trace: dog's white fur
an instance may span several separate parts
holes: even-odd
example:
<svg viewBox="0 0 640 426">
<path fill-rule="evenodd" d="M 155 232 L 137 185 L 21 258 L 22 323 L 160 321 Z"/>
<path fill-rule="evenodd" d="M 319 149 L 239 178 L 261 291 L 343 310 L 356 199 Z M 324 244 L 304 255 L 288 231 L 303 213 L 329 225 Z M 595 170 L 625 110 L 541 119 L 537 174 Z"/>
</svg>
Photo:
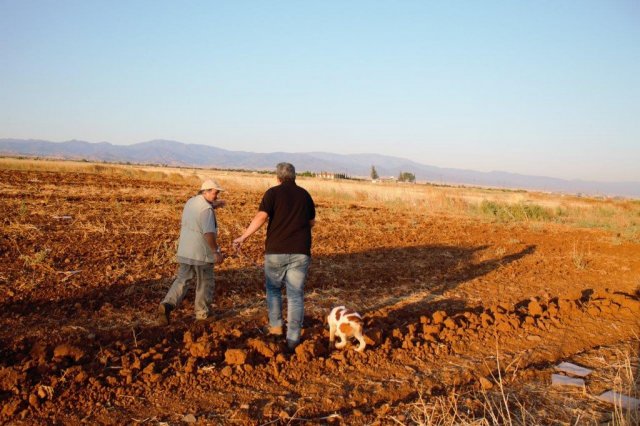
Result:
<svg viewBox="0 0 640 426">
<path fill-rule="evenodd" d="M 340 342 L 335 343 L 336 348 L 340 349 L 346 347 L 348 337 L 354 337 L 359 341 L 359 345 L 356 349 L 356 351 L 360 352 L 364 350 L 367 345 L 363 336 L 363 324 L 362 317 L 356 312 L 348 309 L 344 306 L 339 306 L 333 308 L 327 318 L 330 329 L 330 343 L 334 343 L 335 334 L 340 338 Z"/>
</svg>

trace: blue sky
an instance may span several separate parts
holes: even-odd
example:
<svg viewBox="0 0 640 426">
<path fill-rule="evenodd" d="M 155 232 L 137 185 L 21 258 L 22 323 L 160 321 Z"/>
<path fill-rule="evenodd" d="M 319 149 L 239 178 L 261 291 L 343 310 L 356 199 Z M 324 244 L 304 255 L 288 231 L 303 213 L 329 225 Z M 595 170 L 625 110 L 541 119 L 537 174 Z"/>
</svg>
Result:
<svg viewBox="0 0 640 426">
<path fill-rule="evenodd" d="M 0 0 L 0 138 L 29 138 L 59 141 L 73 139 L 128 144 L 155 139 L 169 139 L 248 151 L 322 151 L 346 154 L 368 152 L 398 156 L 437 166 L 605 181 L 640 181 L 640 1 L 346 1 L 300 2 L 270 1 L 186 2 L 136 1 L 59 1 Z"/>
</svg>

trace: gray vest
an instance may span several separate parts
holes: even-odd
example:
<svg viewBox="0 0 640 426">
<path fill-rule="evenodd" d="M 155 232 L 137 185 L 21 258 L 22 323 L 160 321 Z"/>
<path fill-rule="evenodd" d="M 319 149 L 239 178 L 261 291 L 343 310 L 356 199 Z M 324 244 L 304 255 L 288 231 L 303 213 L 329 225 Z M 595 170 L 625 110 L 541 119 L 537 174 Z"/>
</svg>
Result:
<svg viewBox="0 0 640 426">
<path fill-rule="evenodd" d="M 207 263 L 214 263 L 213 254 L 205 239 L 201 221 L 201 216 L 204 211 L 208 209 L 212 210 L 214 224 L 212 226 L 217 235 L 217 227 L 215 223 L 215 212 L 211 206 L 202 195 L 196 195 L 188 200 L 183 209 L 181 228 L 177 254 L 178 257 L 185 258 Z"/>
</svg>

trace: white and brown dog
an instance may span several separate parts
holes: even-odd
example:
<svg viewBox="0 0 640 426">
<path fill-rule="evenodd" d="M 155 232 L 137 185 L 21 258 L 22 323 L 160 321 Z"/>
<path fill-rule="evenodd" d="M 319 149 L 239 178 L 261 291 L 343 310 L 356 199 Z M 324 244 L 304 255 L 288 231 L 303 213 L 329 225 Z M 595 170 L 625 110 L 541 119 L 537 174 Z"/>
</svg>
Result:
<svg viewBox="0 0 640 426">
<path fill-rule="evenodd" d="M 336 348 L 340 349 L 345 347 L 347 343 L 347 338 L 354 337 L 359 341 L 359 345 L 355 350 L 360 352 L 364 350 L 366 346 L 366 343 L 363 334 L 363 324 L 362 317 L 357 312 L 348 309 L 344 306 L 339 306 L 334 308 L 333 308 L 327 318 L 330 329 L 330 343 L 334 342 L 335 335 L 337 334 L 341 341 L 336 343 Z"/>
</svg>

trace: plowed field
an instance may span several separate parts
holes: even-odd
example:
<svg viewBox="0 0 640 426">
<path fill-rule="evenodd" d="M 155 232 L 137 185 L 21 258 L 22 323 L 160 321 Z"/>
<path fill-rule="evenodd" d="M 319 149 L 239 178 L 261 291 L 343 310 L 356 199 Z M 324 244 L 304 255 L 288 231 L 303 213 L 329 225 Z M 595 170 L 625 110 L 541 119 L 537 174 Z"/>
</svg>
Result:
<svg viewBox="0 0 640 426">
<path fill-rule="evenodd" d="M 494 223 L 466 215 L 437 215 L 424 206 L 362 203 L 314 194 L 318 215 L 313 237 L 313 260 L 307 285 L 303 342 L 292 356 L 284 353 L 282 343 L 261 334 L 266 321 L 262 265 L 264 229 L 247 241 L 242 254 L 232 254 L 231 243 L 255 214 L 263 190 L 227 183 L 226 207 L 218 211 L 220 242 L 228 257 L 216 270 L 215 316 L 205 322 L 194 321 L 192 291 L 167 327 L 156 326 L 155 311 L 177 271 L 173 260 L 183 204 L 197 189 L 193 181 L 162 181 L 96 173 L 0 170 L 0 405 L 0 421 L 18 424 L 130 424 L 135 423 L 268 424 L 311 421 L 353 424 L 427 422 L 425 405 L 459 395 L 457 411 L 469 418 L 488 417 L 486 406 L 492 392 L 508 395 L 507 407 L 522 405 L 537 423 L 575 422 L 579 412 L 598 422 L 610 408 L 581 393 L 548 395 L 550 371 L 560 361 L 582 359 L 582 365 L 596 369 L 595 360 L 624 345 L 635 373 L 640 329 L 640 243 L 614 241 L 608 232 L 547 223 Z M 333 306 L 345 304 L 363 313 L 369 345 L 363 353 L 329 348 L 325 316 Z M 613 387 L 605 380 L 592 380 L 586 392 L 593 396 Z M 564 398 L 565 404 L 552 404 L 553 398 Z"/>
</svg>

